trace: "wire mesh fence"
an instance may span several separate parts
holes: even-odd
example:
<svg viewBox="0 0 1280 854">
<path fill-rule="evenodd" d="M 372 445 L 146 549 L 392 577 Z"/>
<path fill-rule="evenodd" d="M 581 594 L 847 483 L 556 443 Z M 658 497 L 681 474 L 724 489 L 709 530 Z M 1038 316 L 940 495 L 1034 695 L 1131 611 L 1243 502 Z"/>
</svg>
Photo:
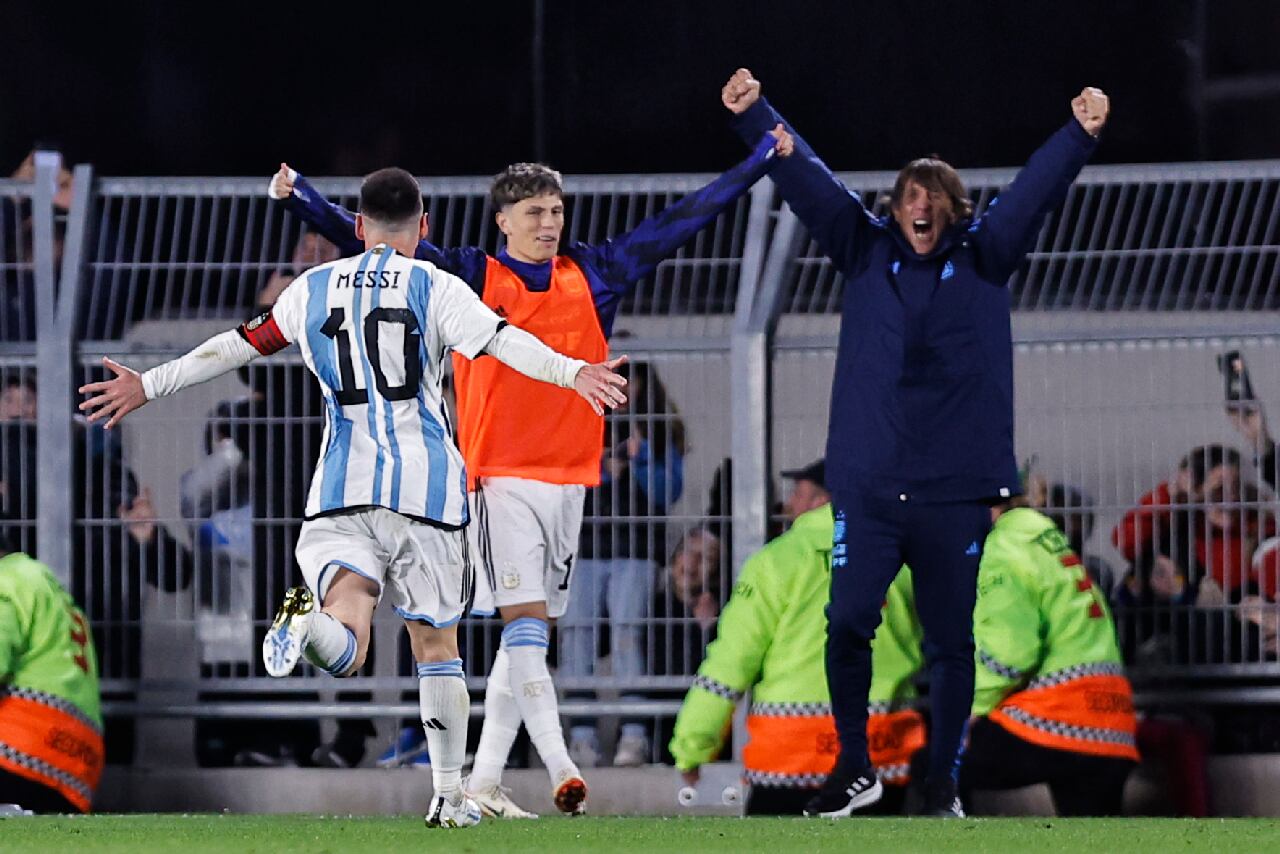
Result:
<svg viewBox="0 0 1280 854">
<path fill-rule="evenodd" d="M 1276 463 L 1264 417 L 1280 396 L 1280 378 L 1271 371 L 1280 330 L 1255 313 L 1248 335 L 1223 334 L 1241 313 L 1277 307 L 1278 164 L 1264 163 L 1088 169 L 1014 278 L 1015 330 L 1043 317 L 1033 334 L 1015 335 L 1017 442 L 1033 500 L 1059 522 L 1112 602 L 1127 657 L 1138 679 L 1276 675 L 1280 613 L 1276 607 Z M 609 418 L 600 461 L 605 482 L 588 496 L 575 583 L 576 610 L 562 621 L 554 652 L 573 725 L 590 730 L 606 718 L 644 724 L 656 760 L 675 706 L 695 671 L 744 554 L 733 554 L 732 463 L 761 483 L 771 534 L 786 525 L 779 471 L 804 466 L 823 453 L 841 285 L 810 242 L 774 265 L 762 258 L 787 210 L 747 195 L 639 285 L 623 304 L 613 349 L 633 355 L 634 404 Z M 416 689 L 410 650 L 394 617 L 379 617 L 371 656 L 358 677 L 337 684 L 305 665 L 287 681 L 266 679 L 256 648 L 286 588 L 297 581 L 293 553 L 309 476 L 321 442 L 323 402 L 297 356 L 283 354 L 146 408 L 117 432 L 74 421 L 65 488 L 72 498 L 70 587 L 94 623 L 106 698 L 132 714 L 210 707 L 285 717 L 356 700 L 372 709 L 411 709 Z M 72 385 L 103 376 L 98 357 L 109 352 L 144 370 L 259 311 L 296 273 L 336 252 L 267 198 L 263 179 L 101 179 L 89 198 L 76 300 Z M 5 283 L 0 368 L 0 491 L 17 545 L 38 554 L 40 425 L 72 414 L 36 411 L 37 362 L 28 344 L 38 319 L 23 295 L 36 270 L 22 221 L 31 209 L 29 186 L 0 182 L 0 275 Z M 704 175 L 569 179 L 567 240 L 597 244 L 627 230 L 708 179 Z M 781 287 L 775 339 L 759 382 L 768 426 L 762 460 L 734 459 L 732 411 L 743 388 L 735 378 L 733 317 L 772 284 Z M 482 178 L 424 181 L 433 238 L 444 246 L 500 247 Z M 500 638 L 496 619 L 465 621 L 461 638 L 472 688 L 480 689 Z M 980 211 L 1013 172 L 965 173 Z M 319 180 L 316 186 L 337 203 L 353 205 L 357 181 Z M 866 199 L 879 199 L 892 175 L 846 176 Z M 1231 353 L 1249 368 L 1250 390 L 1228 400 Z M 753 254 L 782 280 L 760 282 L 746 260 Z"/>
<path fill-rule="evenodd" d="M 1236 311 L 1275 310 L 1280 304 L 1280 162 L 1241 164 L 1188 164 L 1156 167 L 1126 166 L 1087 167 L 1071 188 L 1061 209 L 1048 216 L 1034 247 L 1010 281 L 1013 307 L 1021 311 Z M 797 257 L 786 286 L 786 312 L 811 314 L 838 313 L 843 282 L 814 242 L 807 239 Z M 895 173 L 858 173 L 841 176 L 876 216 L 886 216 Z M 1011 170 L 961 171 L 979 216 L 1016 173 Z"/>
<path fill-rule="evenodd" d="M 79 338 L 94 340 L 125 338 L 136 323 L 166 318 L 192 320 L 243 316 L 271 300 L 295 275 L 310 266 L 337 257 L 335 248 L 266 194 L 267 178 L 256 180 L 105 179 L 99 184 L 90 218 L 85 280 L 79 308 Z M 725 314 L 733 312 L 740 264 L 746 241 L 749 197 L 743 197 L 635 287 L 623 302 L 621 317 Z M 714 176 L 638 177 L 570 179 L 567 189 L 565 244 L 599 244 L 633 229 Z M 424 179 L 422 183 L 431 230 L 428 238 L 441 247 L 477 246 L 494 254 L 502 248 L 484 180 Z M 354 210 L 359 184 L 354 180 L 318 180 L 315 187 L 335 204 Z"/>
</svg>

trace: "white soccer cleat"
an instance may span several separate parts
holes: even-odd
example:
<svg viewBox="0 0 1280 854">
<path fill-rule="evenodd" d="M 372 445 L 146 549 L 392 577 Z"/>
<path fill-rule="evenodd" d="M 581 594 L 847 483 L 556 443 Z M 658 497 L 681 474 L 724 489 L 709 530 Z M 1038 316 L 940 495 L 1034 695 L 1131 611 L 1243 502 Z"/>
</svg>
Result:
<svg viewBox="0 0 1280 854">
<path fill-rule="evenodd" d="M 537 819 L 538 815 L 519 806 L 510 797 L 508 789 L 497 784 L 485 789 L 470 789 L 470 777 L 463 782 L 464 794 L 478 805 L 483 814 L 490 817 L 513 820 L 522 819 Z"/>
<path fill-rule="evenodd" d="M 310 591 L 303 587 L 294 587 L 287 591 L 282 604 L 263 641 L 263 660 L 268 675 L 278 678 L 288 676 L 292 671 L 301 657 L 308 638 L 310 626 L 315 614 L 314 601 Z"/>
<path fill-rule="evenodd" d="M 569 817 L 586 814 L 587 787 L 579 772 L 573 768 L 568 768 L 560 773 L 553 788 L 553 801 L 558 810 Z"/>
<path fill-rule="evenodd" d="M 474 826 L 480 823 L 482 816 L 481 809 L 473 799 L 464 793 L 459 793 L 457 804 L 440 795 L 434 795 L 424 819 L 426 826 L 430 828 L 458 828 Z"/>
</svg>

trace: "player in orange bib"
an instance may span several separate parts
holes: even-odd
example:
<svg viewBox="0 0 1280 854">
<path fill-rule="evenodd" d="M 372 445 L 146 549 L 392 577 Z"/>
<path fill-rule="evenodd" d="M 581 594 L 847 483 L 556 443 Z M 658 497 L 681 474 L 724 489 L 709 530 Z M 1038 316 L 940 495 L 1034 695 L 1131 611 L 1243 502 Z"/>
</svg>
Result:
<svg viewBox="0 0 1280 854">
<path fill-rule="evenodd" d="M 585 490 L 600 483 L 604 420 L 570 392 L 542 388 L 492 359 L 454 359 L 460 439 L 476 521 L 470 526 L 489 584 L 478 584 L 476 611 L 498 609 L 504 624 L 501 644 L 487 681 L 484 727 L 466 790 L 489 816 L 535 819 L 507 796 L 499 783 L 509 753 L 522 721 L 552 780 L 554 803 L 565 814 L 585 812 L 586 785 L 564 742 L 555 690 L 546 662 L 550 621 L 565 613 L 581 526 Z M 559 252 L 564 223 L 563 191 L 560 173 L 540 163 L 514 163 L 494 178 L 489 197 L 507 246 L 494 257 L 475 247 L 444 249 L 422 240 L 416 255 L 466 281 L 494 311 L 569 356 L 597 363 L 608 355 L 608 339 L 621 300 L 644 278 L 743 194 L 768 171 L 777 156 L 790 155 L 793 141 L 780 125 L 738 165 L 626 233 L 596 245 L 576 243 Z M 359 252 L 351 213 L 327 201 L 302 177 L 283 163 L 268 192 L 346 253 Z"/>
</svg>

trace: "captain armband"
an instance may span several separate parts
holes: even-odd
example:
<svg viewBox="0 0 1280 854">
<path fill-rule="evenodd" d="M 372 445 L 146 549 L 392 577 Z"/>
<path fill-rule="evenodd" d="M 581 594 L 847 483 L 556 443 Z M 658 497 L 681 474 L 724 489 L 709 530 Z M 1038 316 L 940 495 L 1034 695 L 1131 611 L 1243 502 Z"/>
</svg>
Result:
<svg viewBox="0 0 1280 854">
<path fill-rule="evenodd" d="M 264 356 L 272 354 L 286 348 L 290 342 L 285 338 L 271 312 L 267 311 L 236 328 L 239 335 L 259 353 Z"/>
</svg>

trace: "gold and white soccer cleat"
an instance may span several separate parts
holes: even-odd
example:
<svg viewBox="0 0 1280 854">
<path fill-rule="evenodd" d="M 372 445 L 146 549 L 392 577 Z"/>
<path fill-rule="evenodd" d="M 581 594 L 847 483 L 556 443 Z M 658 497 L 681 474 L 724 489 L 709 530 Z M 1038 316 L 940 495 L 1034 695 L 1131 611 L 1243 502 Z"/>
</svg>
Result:
<svg viewBox="0 0 1280 854">
<path fill-rule="evenodd" d="M 586 814 L 587 785 L 576 769 L 570 768 L 561 772 L 553 789 L 553 800 L 558 810 L 566 815 L 573 816 Z"/>
<path fill-rule="evenodd" d="M 294 587 L 287 591 L 282 604 L 263 641 L 263 660 L 267 673 L 273 677 L 284 677 L 290 674 L 301 657 L 307 641 L 311 623 L 315 614 L 314 600 L 309 590 L 304 587 Z"/>
<path fill-rule="evenodd" d="M 470 777 L 463 781 L 464 794 L 477 804 L 485 816 L 510 820 L 525 819 L 537 819 L 538 815 L 519 806 L 510 798 L 509 789 L 496 784 L 485 789 L 470 789 Z"/>
<path fill-rule="evenodd" d="M 430 828 L 458 828 L 474 826 L 480 823 L 482 816 L 481 809 L 472 798 L 462 792 L 456 804 L 441 795 L 434 795 L 424 819 L 426 826 Z"/>
</svg>

